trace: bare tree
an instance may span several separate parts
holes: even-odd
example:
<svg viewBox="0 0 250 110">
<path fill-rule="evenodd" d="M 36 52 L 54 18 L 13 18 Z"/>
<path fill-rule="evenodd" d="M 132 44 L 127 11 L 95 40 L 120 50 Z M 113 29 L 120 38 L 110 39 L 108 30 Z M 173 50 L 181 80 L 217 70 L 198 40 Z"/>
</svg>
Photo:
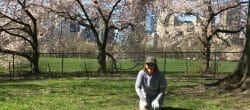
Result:
<svg viewBox="0 0 250 110">
<path fill-rule="evenodd" d="M 8 37 L 8 39 L 13 39 L 11 40 L 12 42 L 15 38 L 14 46 L 20 44 L 28 44 L 28 46 L 26 45 L 23 50 L 19 50 L 11 49 L 8 47 L 0 47 L 0 52 L 8 54 L 13 54 L 21 56 L 27 59 L 31 62 L 32 66 L 32 73 L 39 75 L 39 44 L 38 39 L 39 35 L 38 30 L 38 19 L 35 17 L 42 13 L 39 13 L 39 9 L 35 8 L 28 3 L 32 2 L 33 1 L 21 0 L 3 0 L 1 4 L 3 6 L 0 10 L 0 17 L 1 21 L 0 26 L 0 32 L 6 36 L 3 37 Z"/>
</svg>

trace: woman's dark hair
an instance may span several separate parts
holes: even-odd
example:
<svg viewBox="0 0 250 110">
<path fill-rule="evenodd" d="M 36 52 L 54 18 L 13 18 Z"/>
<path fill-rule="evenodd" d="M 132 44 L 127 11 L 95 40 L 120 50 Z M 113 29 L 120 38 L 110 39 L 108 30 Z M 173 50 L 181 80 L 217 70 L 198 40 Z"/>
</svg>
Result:
<svg viewBox="0 0 250 110">
<path fill-rule="evenodd" d="M 158 72 L 159 71 L 158 66 L 159 65 L 155 64 L 155 71 L 153 72 Z M 148 64 L 144 64 L 143 70 L 146 72 L 148 72 L 146 68 L 146 65 Z"/>
</svg>

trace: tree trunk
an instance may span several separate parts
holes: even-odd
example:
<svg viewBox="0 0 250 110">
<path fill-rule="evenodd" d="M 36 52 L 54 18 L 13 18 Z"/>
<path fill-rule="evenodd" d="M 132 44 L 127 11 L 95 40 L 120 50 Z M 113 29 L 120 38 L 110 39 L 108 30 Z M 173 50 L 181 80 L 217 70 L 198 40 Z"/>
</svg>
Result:
<svg viewBox="0 0 250 110">
<path fill-rule="evenodd" d="M 40 54 L 39 49 L 38 36 L 38 32 L 36 20 L 37 19 L 33 18 L 33 16 L 31 17 L 34 19 L 32 19 L 34 26 L 33 25 L 34 29 L 33 35 L 32 37 L 33 41 L 33 45 L 31 44 L 33 49 L 32 60 L 33 60 L 32 62 L 33 66 L 32 64 L 33 70 L 32 68 L 32 73 L 38 76 L 39 74 L 40 76 L 39 65 L 39 60 Z"/>
<path fill-rule="evenodd" d="M 205 65 L 204 70 L 203 69 L 203 74 L 209 73 L 210 71 L 209 72 L 210 68 L 209 66 L 210 62 L 210 53 L 211 55 L 210 51 L 211 52 L 209 44 L 207 44 L 207 46 L 205 48 L 205 63 L 204 61 Z"/>
<path fill-rule="evenodd" d="M 204 65 L 203 69 L 202 74 L 206 74 L 210 73 L 210 63 L 211 49 L 210 50 L 211 46 L 211 42 L 210 44 L 211 40 L 211 37 L 208 37 L 207 34 L 207 30 L 203 30 L 203 32 L 202 36 L 204 36 L 205 40 L 201 40 L 203 39 L 201 37 L 200 40 L 202 43 L 204 47 L 203 47 L 205 52 L 203 54 Z"/>
<path fill-rule="evenodd" d="M 39 65 L 39 56 L 40 58 L 39 52 L 35 51 L 33 54 L 32 59 L 34 60 L 30 63 L 32 63 L 32 73 L 36 75 L 39 75 L 40 74 Z"/>
<path fill-rule="evenodd" d="M 107 71 L 106 66 L 106 53 L 105 49 L 101 49 L 100 51 L 99 49 L 98 58 L 98 62 L 100 66 L 98 72 L 99 70 L 99 75 L 102 74 L 106 74 Z"/>
<path fill-rule="evenodd" d="M 117 69 L 116 59 L 115 59 L 113 55 L 107 52 L 106 55 L 112 59 L 112 69 Z M 110 72 L 111 76 L 113 76 L 113 72 Z"/>
</svg>

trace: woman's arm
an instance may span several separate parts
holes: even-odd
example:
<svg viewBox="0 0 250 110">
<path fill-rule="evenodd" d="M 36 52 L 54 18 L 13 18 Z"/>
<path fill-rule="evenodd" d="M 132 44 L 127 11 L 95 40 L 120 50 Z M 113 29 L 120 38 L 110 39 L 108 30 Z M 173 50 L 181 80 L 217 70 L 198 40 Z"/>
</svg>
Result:
<svg viewBox="0 0 250 110">
<path fill-rule="evenodd" d="M 159 84 L 160 88 L 159 93 L 156 98 L 157 101 L 158 99 L 158 101 L 162 98 L 164 98 L 165 92 L 167 86 L 167 82 L 164 75 L 161 75 L 160 80 L 160 86 Z"/>
<path fill-rule="evenodd" d="M 146 100 L 146 96 L 144 92 L 143 90 L 142 92 L 142 87 L 143 75 L 143 71 L 140 71 L 137 76 L 135 84 L 135 88 L 136 92 L 140 99 L 145 100 Z"/>
</svg>

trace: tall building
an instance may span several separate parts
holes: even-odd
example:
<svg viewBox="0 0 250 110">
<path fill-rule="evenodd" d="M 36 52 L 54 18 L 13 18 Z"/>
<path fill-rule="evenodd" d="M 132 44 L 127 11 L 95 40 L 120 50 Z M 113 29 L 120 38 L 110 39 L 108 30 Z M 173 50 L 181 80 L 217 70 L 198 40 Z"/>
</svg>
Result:
<svg viewBox="0 0 250 110">
<path fill-rule="evenodd" d="M 91 29 L 88 28 L 84 28 L 81 33 L 81 37 L 82 37 L 88 42 L 94 42 L 95 38 L 94 39 L 94 35 Z"/>
<path fill-rule="evenodd" d="M 70 22 L 70 32 L 79 32 L 80 30 L 80 25 L 76 22 Z"/>
<path fill-rule="evenodd" d="M 155 28 L 156 24 L 156 20 L 155 15 L 152 10 L 148 9 L 147 9 L 146 13 L 147 12 L 145 20 L 145 28 L 146 32 L 150 33 L 154 33 L 156 31 Z"/>
</svg>

